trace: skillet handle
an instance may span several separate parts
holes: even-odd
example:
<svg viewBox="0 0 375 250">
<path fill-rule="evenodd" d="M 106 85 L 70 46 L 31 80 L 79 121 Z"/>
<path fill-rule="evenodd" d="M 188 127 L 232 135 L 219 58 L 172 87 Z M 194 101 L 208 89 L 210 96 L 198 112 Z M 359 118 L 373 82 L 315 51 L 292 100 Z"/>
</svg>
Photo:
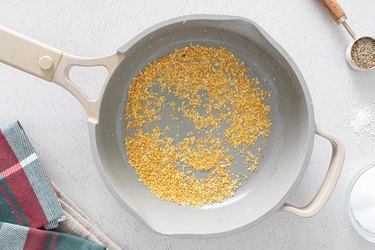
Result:
<svg viewBox="0 0 375 250">
<path fill-rule="evenodd" d="M 286 211 L 297 215 L 303 217 L 309 217 L 313 216 L 319 212 L 327 202 L 335 187 L 337 183 L 343 166 L 345 155 L 345 151 L 344 146 L 339 139 L 332 135 L 322 130 L 316 125 L 316 134 L 327 139 L 331 143 L 332 147 L 332 155 L 330 165 L 327 172 L 322 184 L 317 193 L 310 203 L 303 207 L 296 207 L 292 205 L 286 203 L 281 207 L 280 211 Z"/>
<path fill-rule="evenodd" d="M 77 98 L 84 108 L 88 116 L 88 120 L 93 123 L 98 123 L 99 109 L 104 90 L 112 74 L 124 57 L 124 54 L 118 52 L 112 55 L 96 58 L 89 58 L 77 57 L 61 51 L 39 42 L 2 26 L 0 26 L 0 62 L 4 63 L 8 65 L 48 81 L 53 82 L 68 90 L 71 94 Z M 94 100 L 89 99 L 85 93 L 75 84 L 69 79 L 69 71 L 74 65 L 85 66 L 104 66 L 107 70 L 107 77 L 98 98 Z"/>
<path fill-rule="evenodd" d="M 87 114 L 89 122 L 94 123 L 98 123 L 100 105 L 106 87 L 110 78 L 117 67 L 121 62 L 124 57 L 124 54 L 118 52 L 114 54 L 107 56 L 95 58 L 87 58 L 74 56 L 64 52 L 62 55 L 53 78 L 52 81 L 53 82 L 64 88 L 68 91 L 81 103 L 85 110 Z M 88 67 L 97 66 L 104 66 L 107 70 L 107 76 L 99 94 L 97 98 L 93 100 L 88 97 L 69 77 L 69 70 L 74 66 L 84 66 Z"/>
<path fill-rule="evenodd" d="M 0 27 L 0 62 L 4 63 L 8 65 L 48 81 L 51 81 L 55 72 L 63 51 L 61 51 L 53 48 L 32 39 L 28 37 L 1 26 Z"/>
</svg>

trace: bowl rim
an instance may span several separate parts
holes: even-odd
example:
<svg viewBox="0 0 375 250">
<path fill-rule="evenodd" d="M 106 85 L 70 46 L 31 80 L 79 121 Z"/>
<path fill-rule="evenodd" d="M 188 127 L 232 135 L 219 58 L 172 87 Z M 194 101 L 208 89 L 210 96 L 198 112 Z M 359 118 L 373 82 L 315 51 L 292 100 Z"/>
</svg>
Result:
<svg viewBox="0 0 375 250">
<path fill-rule="evenodd" d="M 347 189 L 346 194 L 345 202 L 346 212 L 348 215 L 350 219 L 350 221 L 354 229 L 357 233 L 359 235 L 366 240 L 370 242 L 375 243 L 375 233 L 371 235 L 367 230 L 363 228 L 355 218 L 351 208 L 350 201 L 351 195 L 354 187 L 357 182 L 362 175 L 372 168 L 375 168 L 375 163 L 371 163 L 371 164 L 366 165 L 359 171 L 353 176 Z"/>
</svg>

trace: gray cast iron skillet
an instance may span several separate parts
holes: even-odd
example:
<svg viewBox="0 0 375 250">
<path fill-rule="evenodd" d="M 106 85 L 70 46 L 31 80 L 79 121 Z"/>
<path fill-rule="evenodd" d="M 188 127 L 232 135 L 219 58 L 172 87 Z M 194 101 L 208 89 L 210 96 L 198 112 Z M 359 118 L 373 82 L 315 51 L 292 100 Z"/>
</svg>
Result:
<svg viewBox="0 0 375 250">
<path fill-rule="evenodd" d="M 287 211 L 303 217 L 313 216 L 323 207 L 333 190 L 338 180 L 344 160 L 344 147 L 338 139 L 318 128 L 315 123 L 311 98 L 301 73 L 290 57 L 268 34 L 252 21 L 241 17 L 214 15 L 192 15 L 175 18 L 158 24 L 144 31 L 119 49 L 115 54 L 100 58 L 86 58 L 76 57 L 49 47 L 2 27 L 0 29 L 0 60 L 43 79 L 54 82 L 68 90 L 80 101 L 88 114 L 88 125 L 92 150 L 97 166 L 105 183 L 121 205 L 155 231 L 164 234 L 191 237 L 215 237 L 239 232 L 253 226 L 276 211 Z M 132 78 L 151 61 L 189 44 L 197 44 L 226 48 L 242 59 L 252 69 L 250 75 L 269 80 L 261 85 L 272 92 L 270 117 L 273 123 L 264 156 L 258 172 L 240 187 L 235 196 L 228 198 L 221 203 L 209 204 L 202 207 L 187 207 L 164 201 L 156 197 L 140 182 L 134 170 L 128 163 L 124 143 L 125 130 L 124 125 L 124 104 L 127 100 L 127 91 Z M 285 203 L 303 176 L 311 155 L 315 133 L 331 141 L 333 150 L 331 162 L 326 176 L 317 194 L 307 206 L 300 208 Z M 73 65 L 90 66 L 104 65 L 108 71 L 108 76 L 97 99 L 92 101 L 69 79 L 69 70 Z"/>
</svg>

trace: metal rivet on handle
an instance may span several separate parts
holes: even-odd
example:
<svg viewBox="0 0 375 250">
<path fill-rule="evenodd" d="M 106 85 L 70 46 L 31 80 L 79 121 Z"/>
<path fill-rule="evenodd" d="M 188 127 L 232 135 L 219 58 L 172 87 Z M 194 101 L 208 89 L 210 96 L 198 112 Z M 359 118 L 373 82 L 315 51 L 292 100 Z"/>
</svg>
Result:
<svg viewBox="0 0 375 250">
<path fill-rule="evenodd" d="M 47 70 L 51 69 L 53 65 L 53 61 L 51 57 L 49 56 L 42 56 L 41 58 L 40 56 L 39 62 L 40 68 L 43 70 Z"/>
</svg>

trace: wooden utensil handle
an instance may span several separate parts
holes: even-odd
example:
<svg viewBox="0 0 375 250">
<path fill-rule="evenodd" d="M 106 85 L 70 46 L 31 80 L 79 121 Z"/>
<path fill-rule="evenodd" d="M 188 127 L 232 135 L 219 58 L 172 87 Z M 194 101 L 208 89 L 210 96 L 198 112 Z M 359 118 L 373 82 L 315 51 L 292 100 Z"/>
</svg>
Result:
<svg viewBox="0 0 375 250">
<path fill-rule="evenodd" d="M 325 8 L 326 8 L 333 20 L 337 22 L 338 23 L 340 23 L 346 19 L 346 16 L 343 10 L 339 4 L 336 0 L 320 0 L 320 1 Z"/>
</svg>

